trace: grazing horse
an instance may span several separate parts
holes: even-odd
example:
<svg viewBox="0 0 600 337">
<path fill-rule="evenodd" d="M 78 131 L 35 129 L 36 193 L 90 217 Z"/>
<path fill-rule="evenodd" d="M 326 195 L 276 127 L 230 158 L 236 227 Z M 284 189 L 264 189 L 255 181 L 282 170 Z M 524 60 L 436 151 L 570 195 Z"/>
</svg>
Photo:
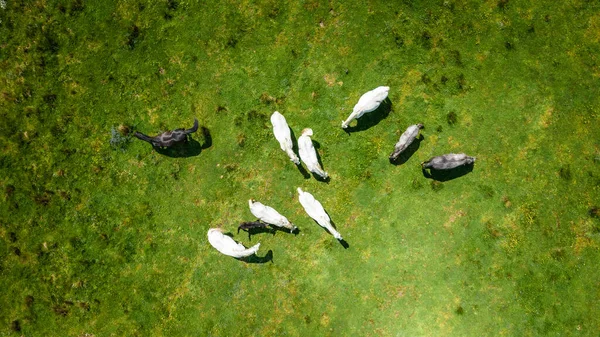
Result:
<svg viewBox="0 0 600 337">
<path fill-rule="evenodd" d="M 464 165 L 469 165 L 474 163 L 476 159 L 475 157 L 471 157 L 463 153 L 457 154 L 451 153 L 440 156 L 434 157 L 427 161 L 422 163 L 421 164 L 424 169 L 429 168 L 437 170 L 447 170 L 455 168 Z"/>
<path fill-rule="evenodd" d="M 198 120 L 195 118 L 193 127 L 189 129 L 184 129 L 180 128 L 172 131 L 167 131 L 157 136 L 151 137 L 139 132 L 135 132 L 134 136 L 140 139 L 150 143 L 153 147 L 162 148 L 170 147 L 174 145 L 179 143 L 183 143 L 188 141 L 188 134 L 198 131 Z"/>
<path fill-rule="evenodd" d="M 383 101 L 387 98 L 390 87 L 386 86 L 380 86 L 362 95 L 359 99 L 358 103 L 354 106 L 353 111 L 346 120 L 342 122 L 342 128 L 347 129 L 350 123 L 354 119 L 358 119 L 366 113 L 371 112 L 377 109 Z"/>
<path fill-rule="evenodd" d="M 341 234 L 332 226 L 330 218 L 319 201 L 315 199 L 313 195 L 307 192 L 305 192 L 300 188 L 298 186 L 297 190 L 299 194 L 299 200 L 308 215 L 312 218 L 322 227 L 328 230 L 335 238 L 339 240 L 343 240 Z"/>
<path fill-rule="evenodd" d="M 245 222 L 241 223 L 238 227 L 238 235 L 240 230 L 248 231 L 255 228 L 266 228 L 268 224 L 260 221 L 255 221 L 253 222 Z"/>
<path fill-rule="evenodd" d="M 323 179 L 328 179 L 328 173 L 323 170 L 318 161 L 317 153 L 310 137 L 314 134 L 311 128 L 305 128 L 302 133 L 298 140 L 299 155 L 301 160 L 305 163 L 308 169 L 319 176 Z"/>
<path fill-rule="evenodd" d="M 217 228 L 212 228 L 208 230 L 207 237 L 210 245 L 223 254 L 237 258 L 241 258 L 253 255 L 257 252 L 261 244 L 259 243 L 249 248 L 245 248 L 241 243 L 238 243 L 228 236 L 223 234 L 222 230 Z"/>
<path fill-rule="evenodd" d="M 271 121 L 273 128 L 274 135 L 280 144 L 281 149 L 288 155 L 290 159 L 294 164 L 299 165 L 300 161 L 298 157 L 293 150 L 293 144 L 290 129 L 285 118 L 282 114 L 275 110 L 271 117 Z"/>
<path fill-rule="evenodd" d="M 249 202 L 249 206 L 251 213 L 261 221 L 271 225 L 279 227 L 288 229 L 292 233 L 298 228 L 290 222 L 286 217 L 282 215 L 270 206 L 267 206 L 250 198 Z"/>
<path fill-rule="evenodd" d="M 399 140 L 395 145 L 393 153 L 389 156 L 389 160 L 393 161 L 397 160 L 401 153 L 406 150 L 419 134 L 419 130 L 423 128 L 423 124 L 416 124 L 408 127 L 404 133 L 401 136 Z"/>
</svg>

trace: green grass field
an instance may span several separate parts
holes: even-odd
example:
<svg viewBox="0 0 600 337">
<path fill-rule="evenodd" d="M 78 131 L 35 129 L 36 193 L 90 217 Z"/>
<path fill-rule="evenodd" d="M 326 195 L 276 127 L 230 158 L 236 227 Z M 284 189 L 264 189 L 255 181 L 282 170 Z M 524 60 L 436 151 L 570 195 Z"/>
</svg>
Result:
<svg viewBox="0 0 600 337">
<path fill-rule="evenodd" d="M 0 336 L 598 336 L 600 328 L 600 2 L 587 0 L 399 1 L 182 1 L 4 0 L 0 16 Z M 276 109 L 285 116 L 296 137 L 309 126 L 325 170 L 332 176 L 328 183 L 305 177 L 286 156 L 273 136 L 269 117 Z M 196 133 L 190 146 L 162 154 L 141 140 L 119 137 L 119 125 L 150 134 L 191 125 L 195 116 L 210 134 Z M 254 220 L 246 202 L 252 197 L 275 208 L 300 228 L 300 234 L 236 234 L 239 223 Z M 472 171 L 453 179 L 429 179 L 423 173 L 419 164 L 433 156 L 459 151 L 478 157 Z M 260 241 L 259 258 L 272 251 L 272 261 L 241 261 L 220 254 L 207 243 L 206 232 L 219 226 L 247 247 Z M 380 85 L 391 86 L 388 105 L 360 119 L 358 129 L 347 134 L 340 126 L 362 94 Z M 345 248 L 307 216 L 298 201 L 297 186 L 319 199 L 350 247 Z M 419 148 L 400 166 L 387 161 L 396 141 L 409 124 L 424 123 Z"/>
</svg>

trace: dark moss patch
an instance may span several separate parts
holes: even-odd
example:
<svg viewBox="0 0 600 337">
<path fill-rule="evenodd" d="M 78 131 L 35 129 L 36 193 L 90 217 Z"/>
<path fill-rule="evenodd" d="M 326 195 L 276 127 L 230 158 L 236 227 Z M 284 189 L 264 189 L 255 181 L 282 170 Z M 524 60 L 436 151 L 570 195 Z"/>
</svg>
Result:
<svg viewBox="0 0 600 337">
<path fill-rule="evenodd" d="M 86 242 L 79 237 L 73 237 L 69 240 L 71 245 L 74 249 L 78 250 L 83 248 Z"/>
<path fill-rule="evenodd" d="M 29 23 L 25 28 L 25 33 L 27 38 L 32 39 L 40 32 L 40 28 L 39 24 L 35 23 Z"/>
<path fill-rule="evenodd" d="M 34 297 L 30 295 L 27 295 L 24 301 L 27 308 L 31 308 L 33 305 L 34 301 Z"/>
<path fill-rule="evenodd" d="M 411 187 L 415 190 L 417 190 L 422 188 L 423 186 L 422 180 L 415 178 L 412 180 Z"/>
<path fill-rule="evenodd" d="M 403 47 L 405 43 L 403 38 L 401 36 L 397 35 L 395 35 L 394 40 L 395 45 L 397 48 L 401 48 Z"/>
<path fill-rule="evenodd" d="M 427 31 L 424 31 L 419 38 L 421 46 L 426 49 L 431 49 L 432 45 L 432 38 L 431 34 Z"/>
<path fill-rule="evenodd" d="M 70 13 L 71 15 L 75 15 L 80 13 L 84 11 L 85 8 L 83 0 L 74 0 L 71 2 L 70 9 Z"/>
<path fill-rule="evenodd" d="M 77 153 L 77 149 L 71 148 L 63 148 L 65 149 L 61 149 L 61 153 L 63 154 L 68 158 L 74 154 Z"/>
<path fill-rule="evenodd" d="M 446 117 L 448 125 L 454 125 L 456 124 L 458 120 L 458 116 L 457 116 L 456 112 L 452 111 L 448 113 Z"/>
<path fill-rule="evenodd" d="M 493 188 L 487 185 L 482 185 L 481 184 L 480 189 L 483 195 L 487 198 L 492 198 L 495 194 L 495 192 Z"/>
<path fill-rule="evenodd" d="M 431 81 L 431 80 L 427 74 L 425 72 L 421 77 L 421 82 L 425 84 L 429 84 Z"/>
<path fill-rule="evenodd" d="M 60 47 L 58 40 L 58 37 L 51 30 L 47 30 L 42 34 L 42 38 L 40 42 L 39 47 L 40 51 L 51 54 L 55 54 L 59 51 Z"/>
<path fill-rule="evenodd" d="M 431 189 L 436 192 L 437 192 L 443 189 L 444 186 L 443 183 L 440 182 L 435 180 L 432 180 L 430 186 L 431 184 Z"/>
<path fill-rule="evenodd" d="M 499 0 L 497 3 L 497 7 L 502 10 L 506 9 L 508 7 L 509 1 L 510 0 Z"/>
<path fill-rule="evenodd" d="M 170 175 L 174 180 L 179 180 L 181 170 L 179 165 L 174 165 L 171 170 Z"/>
<path fill-rule="evenodd" d="M 227 173 L 229 173 L 237 171 L 239 167 L 239 165 L 235 163 L 231 163 L 223 166 L 223 167 Z"/>
<path fill-rule="evenodd" d="M 453 50 L 449 52 L 455 65 L 461 67 L 463 66 L 461 55 L 459 51 L 457 50 Z"/>
<path fill-rule="evenodd" d="M 18 242 L 18 240 L 17 236 L 15 232 L 9 232 L 9 240 L 11 243 L 15 243 L 17 240 Z"/>
<path fill-rule="evenodd" d="M 173 11 L 177 10 L 177 9 L 179 6 L 179 2 L 175 0 L 168 0 L 167 3 L 167 9 Z"/>
<path fill-rule="evenodd" d="M 54 305 L 52 308 L 52 310 L 56 315 L 66 317 L 69 313 L 69 309 L 66 304 L 62 303 L 64 304 Z"/>
<path fill-rule="evenodd" d="M 48 94 L 43 96 L 43 101 L 47 104 L 53 107 L 55 106 L 56 98 L 57 100 L 57 95 L 55 94 Z"/>
<path fill-rule="evenodd" d="M 464 314 L 464 310 L 462 306 L 459 305 L 455 310 L 455 313 L 458 315 L 462 315 Z"/>
<path fill-rule="evenodd" d="M 553 248 L 550 254 L 553 259 L 559 261 L 564 259 L 566 255 L 566 252 L 564 248 L 555 248 L 554 250 Z"/>
<path fill-rule="evenodd" d="M 10 327 L 12 331 L 16 332 L 20 332 L 21 330 L 21 324 L 19 320 L 15 320 L 11 322 L 11 326 Z"/>
<path fill-rule="evenodd" d="M 559 177 L 564 180 L 569 181 L 573 178 L 572 177 L 571 171 L 569 166 L 564 166 L 560 168 L 558 174 L 559 172 Z"/>
<path fill-rule="evenodd" d="M 226 45 L 229 48 L 235 48 L 237 45 L 239 41 L 237 37 L 236 36 L 232 36 L 227 40 Z"/>
<path fill-rule="evenodd" d="M 600 207 L 594 206 L 588 210 L 588 215 L 593 218 L 600 219 Z"/>
<path fill-rule="evenodd" d="M 36 203 L 39 205 L 46 206 L 50 203 L 52 195 L 55 193 L 51 191 L 44 191 L 43 193 L 35 195 L 34 198 L 35 203 Z"/>
<path fill-rule="evenodd" d="M 129 33 L 127 39 L 126 46 L 127 44 L 128 49 L 133 50 L 135 47 L 140 37 L 140 30 L 138 26 L 134 25 L 130 28 Z"/>
<path fill-rule="evenodd" d="M 279 7 L 272 7 L 268 12 L 267 14 L 268 18 L 273 19 L 277 18 L 280 12 L 281 11 Z"/>
<path fill-rule="evenodd" d="M 266 104 L 271 104 L 276 102 L 277 100 L 278 99 L 273 96 L 269 95 L 269 94 L 265 92 L 263 93 L 262 93 L 259 99 L 261 103 Z"/>
<path fill-rule="evenodd" d="M 267 119 L 267 117 L 265 113 L 259 112 L 255 110 L 251 110 L 246 113 L 246 118 L 248 122 L 266 121 Z"/>
</svg>

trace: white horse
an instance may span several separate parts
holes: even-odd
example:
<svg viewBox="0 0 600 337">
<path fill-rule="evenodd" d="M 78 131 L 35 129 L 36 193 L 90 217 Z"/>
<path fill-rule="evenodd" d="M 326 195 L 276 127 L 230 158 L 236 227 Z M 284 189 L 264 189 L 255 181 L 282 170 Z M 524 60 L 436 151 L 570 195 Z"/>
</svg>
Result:
<svg viewBox="0 0 600 337">
<path fill-rule="evenodd" d="M 299 195 L 299 200 L 308 215 L 315 220 L 318 224 L 326 229 L 337 239 L 342 240 L 341 234 L 331 225 L 331 221 L 320 202 L 315 199 L 313 195 L 307 192 L 304 192 L 301 188 L 297 188 Z"/>
<path fill-rule="evenodd" d="M 252 214 L 260 220 L 266 223 L 276 226 L 286 228 L 293 232 L 297 227 L 292 224 L 286 217 L 282 215 L 274 209 L 259 202 L 252 199 L 249 199 L 249 207 Z"/>
<path fill-rule="evenodd" d="M 287 123 L 285 118 L 282 114 L 275 110 L 271 117 L 271 122 L 273 126 L 273 132 L 276 138 L 280 144 L 281 149 L 286 152 L 290 159 L 294 164 L 299 165 L 300 161 L 298 157 L 293 150 L 293 146 L 290 129 Z"/>
<path fill-rule="evenodd" d="M 386 86 L 380 86 L 370 91 L 369 91 L 361 96 L 357 104 L 354 106 L 353 111 L 346 120 L 342 122 L 342 128 L 348 128 L 349 124 L 353 119 L 357 119 L 364 115 L 365 113 L 374 111 L 380 106 L 381 102 L 387 98 L 390 87 Z"/>
<path fill-rule="evenodd" d="M 209 243 L 217 250 L 223 254 L 237 258 L 240 258 L 250 256 L 256 253 L 259 249 L 260 243 L 257 244 L 247 249 L 240 243 L 238 243 L 228 236 L 224 235 L 221 229 L 215 228 L 209 229 L 207 234 Z"/>
<path fill-rule="evenodd" d="M 311 128 L 307 128 L 302 131 L 302 135 L 298 138 L 298 142 L 299 154 L 301 159 L 306 165 L 309 170 L 310 171 L 318 175 L 324 179 L 328 179 L 328 174 L 323 170 L 318 161 L 317 154 L 310 137 L 314 134 Z"/>
</svg>

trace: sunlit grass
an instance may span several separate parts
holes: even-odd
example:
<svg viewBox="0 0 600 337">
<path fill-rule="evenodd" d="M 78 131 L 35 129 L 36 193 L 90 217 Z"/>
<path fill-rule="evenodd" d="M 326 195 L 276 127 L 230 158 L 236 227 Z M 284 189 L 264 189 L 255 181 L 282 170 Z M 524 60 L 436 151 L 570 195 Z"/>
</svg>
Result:
<svg viewBox="0 0 600 337">
<path fill-rule="evenodd" d="M 600 174 L 598 4 L 580 1 L 527 3 L 518 1 L 368 2 L 269 1 L 204 3 L 179 1 L 98 3 L 77 1 L 7 1 L 6 9 L 0 9 L 0 115 L 0 262 L 0 335 L 139 336 L 261 336 L 282 335 L 305 336 L 595 335 L 600 327 L 598 271 L 600 224 L 598 217 Z M 284 114 L 296 138 L 306 126 L 312 128 L 323 167 L 332 177 L 328 183 L 305 177 L 279 148 L 268 118 L 275 109 Z M 164 156 L 137 139 L 111 146 L 112 131 L 125 126 L 153 135 L 165 130 L 190 126 L 195 117 L 210 131 L 210 139 L 198 132 L 193 136 L 201 148 L 197 156 Z M 246 203 L 251 197 L 275 208 L 301 229 L 298 234 L 236 234 L 239 222 L 254 220 Z M 261 241 L 260 257 L 272 250 L 273 261 L 262 264 L 246 263 L 219 254 L 207 243 L 206 232 L 211 227 L 221 227 L 247 246 Z M 478 157 L 472 171 L 446 182 L 425 178 L 419 163 L 450 151 Z M 380 85 L 390 86 L 388 114 L 382 109 L 362 118 L 367 127 L 347 134 L 339 126 L 362 94 Z M 322 203 L 350 248 L 345 248 L 307 216 L 298 201 L 297 186 L 313 194 Z M 418 149 L 405 162 L 395 166 L 387 160 L 402 131 L 415 122 L 426 125 Z"/>
</svg>

